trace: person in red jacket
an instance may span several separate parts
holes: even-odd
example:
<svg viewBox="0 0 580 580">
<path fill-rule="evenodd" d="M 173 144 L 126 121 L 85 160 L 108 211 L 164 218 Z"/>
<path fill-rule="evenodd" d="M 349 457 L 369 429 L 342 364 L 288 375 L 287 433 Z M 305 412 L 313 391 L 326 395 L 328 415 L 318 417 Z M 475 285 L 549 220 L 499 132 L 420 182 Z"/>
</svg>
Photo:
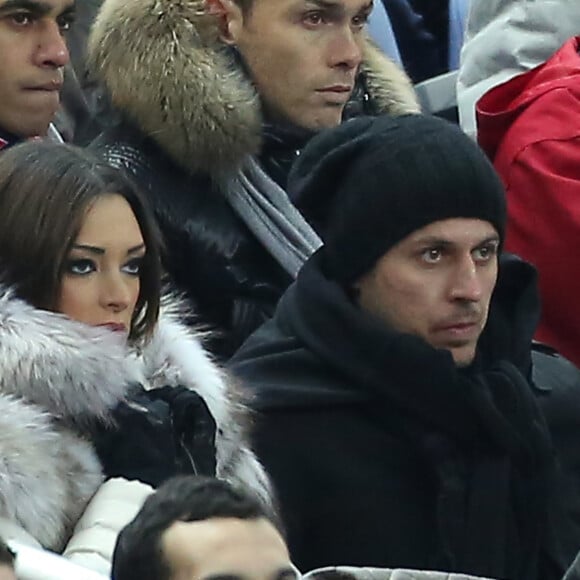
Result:
<svg viewBox="0 0 580 580">
<path fill-rule="evenodd" d="M 493 162 L 506 187 L 508 203 L 508 222 L 506 249 L 535 264 L 538 270 L 543 313 L 535 338 L 552 346 L 580 366 L 580 261 L 576 254 L 580 241 L 580 36 L 569 40 L 548 61 L 534 69 L 490 90 L 477 102 L 478 141 Z"/>
</svg>

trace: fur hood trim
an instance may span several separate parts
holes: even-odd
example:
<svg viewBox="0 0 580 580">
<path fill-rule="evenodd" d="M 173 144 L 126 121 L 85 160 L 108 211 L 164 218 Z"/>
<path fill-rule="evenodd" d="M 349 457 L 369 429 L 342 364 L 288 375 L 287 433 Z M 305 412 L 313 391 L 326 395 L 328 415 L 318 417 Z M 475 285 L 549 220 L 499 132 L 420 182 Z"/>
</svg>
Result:
<svg viewBox="0 0 580 580">
<path fill-rule="evenodd" d="M 187 303 L 174 295 L 165 295 L 162 301 L 159 320 L 153 336 L 141 354 L 141 361 L 144 374 L 147 378 L 146 388 L 151 389 L 167 386 L 184 386 L 196 391 L 204 400 L 219 427 L 229 422 L 233 411 L 238 402 L 235 395 L 230 389 L 223 372 L 212 359 L 210 354 L 203 347 L 204 334 L 184 325 L 181 321 L 190 315 L 191 310 L 187 308 Z"/>
<path fill-rule="evenodd" d="M 204 0 L 105 0 L 93 27 L 88 46 L 88 61 L 90 70 L 104 85 L 114 106 L 151 137 L 186 171 L 207 171 L 217 177 L 232 173 L 243 164 L 246 157 L 258 153 L 260 149 L 262 126 L 259 98 L 251 82 L 240 69 L 230 48 L 220 41 L 215 17 L 206 13 Z M 395 114 L 419 111 L 419 105 L 409 80 L 399 68 L 367 39 L 362 69 L 369 77 L 368 87 L 381 112 Z"/>
<path fill-rule="evenodd" d="M 394 116 L 419 113 L 421 110 L 418 99 L 410 79 L 404 71 L 393 61 L 383 54 L 369 37 L 365 45 L 363 62 L 361 66 L 361 72 L 365 75 L 367 88 L 378 109 L 382 113 L 387 113 Z"/>
<path fill-rule="evenodd" d="M 122 399 L 129 384 L 140 383 L 147 389 L 181 385 L 193 389 L 204 399 L 218 426 L 228 425 L 244 408 L 228 384 L 220 368 L 213 361 L 202 345 L 203 334 L 192 330 L 180 321 L 188 316 L 186 304 L 174 296 L 167 295 L 163 298 L 159 319 L 151 339 L 140 352 L 130 351 L 122 338 L 106 329 L 90 326 L 70 320 L 63 315 L 35 308 L 15 296 L 11 289 L 0 286 L 0 393 L 14 395 L 39 406 L 53 417 L 66 420 L 81 417 L 106 418 L 109 409 Z"/>
<path fill-rule="evenodd" d="M 205 401 L 216 422 L 216 460 L 218 476 L 246 486 L 267 506 L 271 506 L 270 486 L 264 470 L 247 444 L 246 422 L 247 412 L 233 388 L 202 346 L 201 335 L 187 328 L 180 321 L 184 307 L 174 299 L 165 297 L 160 318 L 151 341 L 139 352 L 128 350 L 115 333 L 72 321 L 63 316 L 34 308 L 16 297 L 10 289 L 0 287 L 0 519 L 5 518 L 20 525 L 46 548 L 60 550 L 103 478 L 100 464 L 90 443 L 73 427 L 96 417 L 106 419 L 109 411 L 124 395 L 129 384 L 137 381 L 147 388 L 181 385 L 196 391 Z"/>
<path fill-rule="evenodd" d="M 62 315 L 38 309 L 15 297 L 11 289 L 0 286 L 0 393 L 15 395 L 37 405 L 54 417 L 79 423 L 88 418 L 106 418 L 110 409 L 122 398 L 128 384 L 143 381 L 143 376 L 137 364 L 128 356 L 126 347 L 120 339 L 108 330 L 88 326 L 71 320 Z"/>
</svg>

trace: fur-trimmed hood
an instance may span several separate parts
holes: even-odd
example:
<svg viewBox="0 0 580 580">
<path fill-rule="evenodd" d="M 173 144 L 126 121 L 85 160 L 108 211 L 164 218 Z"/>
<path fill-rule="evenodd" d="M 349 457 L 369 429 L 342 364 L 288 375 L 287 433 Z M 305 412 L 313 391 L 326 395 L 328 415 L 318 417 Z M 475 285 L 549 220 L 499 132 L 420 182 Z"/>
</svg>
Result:
<svg viewBox="0 0 580 580">
<path fill-rule="evenodd" d="M 232 52 L 219 38 L 216 18 L 205 11 L 205 0 L 105 0 L 93 28 L 89 41 L 88 60 L 91 71 L 104 85 L 114 106 L 161 146 L 178 165 L 191 172 L 200 170 L 219 175 L 236 169 L 248 155 L 257 154 L 260 150 L 262 126 L 259 98 L 252 84 L 236 62 Z M 365 46 L 361 71 L 366 77 L 368 90 L 379 111 L 394 114 L 419 112 L 419 105 L 408 77 L 368 39 Z"/>
<path fill-rule="evenodd" d="M 95 419 L 105 420 L 117 403 L 123 399 L 130 385 L 139 382 L 148 390 L 163 386 L 184 386 L 197 392 L 205 401 L 216 422 L 216 471 L 219 476 L 245 485 L 266 503 L 270 503 L 270 490 L 266 475 L 246 442 L 246 410 L 229 382 L 205 351 L 198 335 L 179 321 L 181 308 L 176 299 L 166 299 L 153 338 L 140 353 L 133 352 L 112 332 L 72 321 L 61 315 L 36 309 L 16 297 L 10 289 L 0 286 L 0 471 L 0 516 L 16 522 L 45 546 L 52 549 L 59 549 L 87 503 L 102 481 L 101 468 L 91 444 L 81 434 L 83 425 Z"/>
</svg>

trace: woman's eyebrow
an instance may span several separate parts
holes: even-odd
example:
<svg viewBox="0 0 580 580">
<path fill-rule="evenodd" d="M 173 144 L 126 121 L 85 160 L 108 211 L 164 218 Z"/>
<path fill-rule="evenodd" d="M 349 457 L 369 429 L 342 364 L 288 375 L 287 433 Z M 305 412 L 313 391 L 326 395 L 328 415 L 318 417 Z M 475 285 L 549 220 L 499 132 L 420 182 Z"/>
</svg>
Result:
<svg viewBox="0 0 580 580">
<path fill-rule="evenodd" d="M 103 255 L 107 252 L 104 248 L 87 244 L 73 244 L 72 249 L 76 250 L 80 250 L 87 251 L 94 254 Z M 133 254 L 139 252 L 145 248 L 145 244 L 143 243 L 132 247 L 127 250 L 127 254 Z"/>
<path fill-rule="evenodd" d="M 101 255 L 105 254 L 105 249 L 100 247 L 90 245 L 86 244 L 73 244 L 72 249 L 81 250 L 87 251 L 94 254 Z"/>
<path fill-rule="evenodd" d="M 144 249 L 145 249 L 145 243 L 142 243 L 138 245 L 131 248 L 127 251 L 127 254 L 132 254 L 140 251 Z"/>
</svg>

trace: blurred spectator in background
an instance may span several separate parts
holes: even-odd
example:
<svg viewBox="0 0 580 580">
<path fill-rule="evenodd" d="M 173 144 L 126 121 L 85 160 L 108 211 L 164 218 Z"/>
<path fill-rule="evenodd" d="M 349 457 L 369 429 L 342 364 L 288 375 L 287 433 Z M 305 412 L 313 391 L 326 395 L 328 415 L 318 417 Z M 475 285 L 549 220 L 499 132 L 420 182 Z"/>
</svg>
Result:
<svg viewBox="0 0 580 580">
<path fill-rule="evenodd" d="M 103 120 L 99 115 L 106 115 L 106 104 L 95 82 L 89 78 L 86 66 L 86 46 L 90 28 L 103 0 L 79 0 L 76 5 L 76 13 L 74 26 L 66 34 L 70 55 L 70 63 L 65 67 L 64 82 L 62 93 L 62 105 L 55 118 L 55 124 L 65 141 L 82 145 L 86 145 L 99 134 L 102 129 L 101 124 Z"/>
<path fill-rule="evenodd" d="M 477 102 L 478 140 L 493 162 L 506 187 L 509 217 L 506 242 L 506 248 L 537 266 L 542 303 L 542 314 L 536 335 L 537 339 L 553 347 L 580 366 L 580 264 L 577 253 L 580 240 L 580 36 L 567 41 L 547 62 L 492 89 Z M 577 23 L 580 32 L 580 19 Z"/>
<path fill-rule="evenodd" d="M 369 33 L 385 53 L 398 62 L 402 63 L 413 82 L 417 83 L 458 68 L 460 50 L 463 43 L 463 36 L 470 0 L 377 0 L 369 22 Z"/>
<path fill-rule="evenodd" d="M 372 12 L 369 17 L 368 26 L 369 34 L 383 52 L 399 65 L 403 65 L 400 52 L 397 44 L 397 40 L 388 14 L 384 5 L 381 1 L 374 3 Z"/>
<path fill-rule="evenodd" d="M 417 83 L 448 71 L 448 13 L 447 0 L 428 0 L 427 2 L 406 0 L 377 0 L 383 2 L 391 20 L 405 69 L 413 81 Z"/>
<path fill-rule="evenodd" d="M 580 33 L 580 2 L 576 0 L 473 0 L 469 14 L 458 80 L 457 95 L 461 125 L 465 132 L 475 138 L 476 132 L 475 111 L 476 103 L 489 89 L 539 65 L 547 60 L 570 38 Z"/>
</svg>

